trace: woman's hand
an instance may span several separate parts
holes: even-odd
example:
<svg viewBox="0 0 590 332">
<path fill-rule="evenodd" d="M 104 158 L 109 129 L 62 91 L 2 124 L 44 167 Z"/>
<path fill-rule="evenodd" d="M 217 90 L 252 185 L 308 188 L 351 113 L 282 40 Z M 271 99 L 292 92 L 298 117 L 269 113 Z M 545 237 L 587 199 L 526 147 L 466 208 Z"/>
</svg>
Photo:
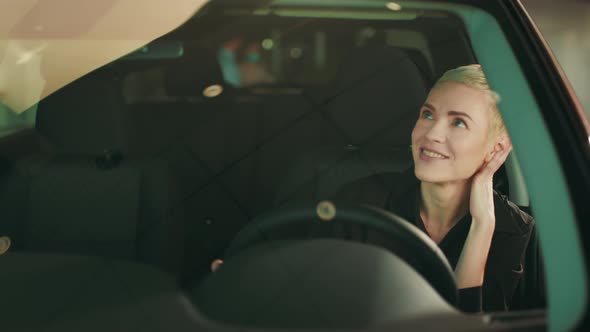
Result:
<svg viewBox="0 0 590 332">
<path fill-rule="evenodd" d="M 512 144 L 507 137 L 502 139 L 496 145 L 495 149 L 490 156 L 472 178 L 470 198 L 470 213 L 475 224 L 480 227 L 493 231 L 495 224 L 495 220 L 493 194 L 493 175 L 500 167 L 504 162 L 512 149 Z"/>
<path fill-rule="evenodd" d="M 216 259 L 211 263 L 210 267 L 212 272 L 216 272 L 219 268 L 224 263 L 223 260 L 220 259 Z"/>
</svg>

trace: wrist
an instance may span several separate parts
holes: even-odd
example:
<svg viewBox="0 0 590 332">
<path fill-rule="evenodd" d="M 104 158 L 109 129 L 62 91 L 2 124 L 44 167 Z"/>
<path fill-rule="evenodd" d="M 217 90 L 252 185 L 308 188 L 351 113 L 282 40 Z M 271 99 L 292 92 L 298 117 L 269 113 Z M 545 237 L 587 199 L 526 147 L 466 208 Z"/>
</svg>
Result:
<svg viewBox="0 0 590 332">
<path fill-rule="evenodd" d="M 481 218 L 483 217 L 477 218 L 472 218 L 472 221 L 470 229 L 474 232 L 480 234 L 493 234 L 493 233 L 495 229 L 495 217 L 493 216 L 487 216 L 489 217 Z"/>
</svg>

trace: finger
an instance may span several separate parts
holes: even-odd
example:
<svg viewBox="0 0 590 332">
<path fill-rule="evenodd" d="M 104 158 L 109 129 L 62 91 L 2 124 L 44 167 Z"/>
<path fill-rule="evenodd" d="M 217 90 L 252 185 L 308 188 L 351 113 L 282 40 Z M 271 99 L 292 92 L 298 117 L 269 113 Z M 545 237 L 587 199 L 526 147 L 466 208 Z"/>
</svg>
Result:
<svg viewBox="0 0 590 332">
<path fill-rule="evenodd" d="M 212 272 L 216 272 L 223 263 L 223 260 L 219 259 L 217 259 L 212 262 L 210 267 Z"/>
</svg>

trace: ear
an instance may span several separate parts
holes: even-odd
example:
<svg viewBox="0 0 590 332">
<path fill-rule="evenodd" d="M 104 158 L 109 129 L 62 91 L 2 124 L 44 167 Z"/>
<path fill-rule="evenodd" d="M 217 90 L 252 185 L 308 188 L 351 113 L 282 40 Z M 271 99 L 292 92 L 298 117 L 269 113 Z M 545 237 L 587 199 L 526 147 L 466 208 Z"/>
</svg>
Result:
<svg viewBox="0 0 590 332">
<path fill-rule="evenodd" d="M 502 134 L 498 139 L 496 145 L 496 151 L 503 151 L 508 150 L 509 152 L 512 148 L 512 143 L 510 138 L 508 134 Z"/>
<path fill-rule="evenodd" d="M 488 153 L 486 153 L 485 159 L 484 159 L 486 163 L 490 161 L 492 161 L 491 160 L 495 154 L 506 150 L 511 150 L 512 148 L 512 143 L 510 138 L 507 134 L 503 134 L 498 137 L 490 148 Z"/>
</svg>

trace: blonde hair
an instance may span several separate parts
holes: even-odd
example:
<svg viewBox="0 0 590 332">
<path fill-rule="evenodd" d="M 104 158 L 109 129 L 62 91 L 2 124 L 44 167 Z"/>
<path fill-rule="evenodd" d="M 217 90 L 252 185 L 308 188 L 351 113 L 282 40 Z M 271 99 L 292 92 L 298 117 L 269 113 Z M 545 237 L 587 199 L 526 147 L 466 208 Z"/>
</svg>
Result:
<svg viewBox="0 0 590 332">
<path fill-rule="evenodd" d="M 491 124 L 490 125 L 491 133 L 498 135 L 507 134 L 507 131 L 497 106 L 501 102 L 501 97 L 495 91 L 491 90 L 485 77 L 483 70 L 479 64 L 472 64 L 470 65 L 462 66 L 446 71 L 441 78 L 438 79 L 433 88 L 433 89 L 445 82 L 454 82 L 461 83 L 484 92 L 490 99 Z"/>
</svg>

